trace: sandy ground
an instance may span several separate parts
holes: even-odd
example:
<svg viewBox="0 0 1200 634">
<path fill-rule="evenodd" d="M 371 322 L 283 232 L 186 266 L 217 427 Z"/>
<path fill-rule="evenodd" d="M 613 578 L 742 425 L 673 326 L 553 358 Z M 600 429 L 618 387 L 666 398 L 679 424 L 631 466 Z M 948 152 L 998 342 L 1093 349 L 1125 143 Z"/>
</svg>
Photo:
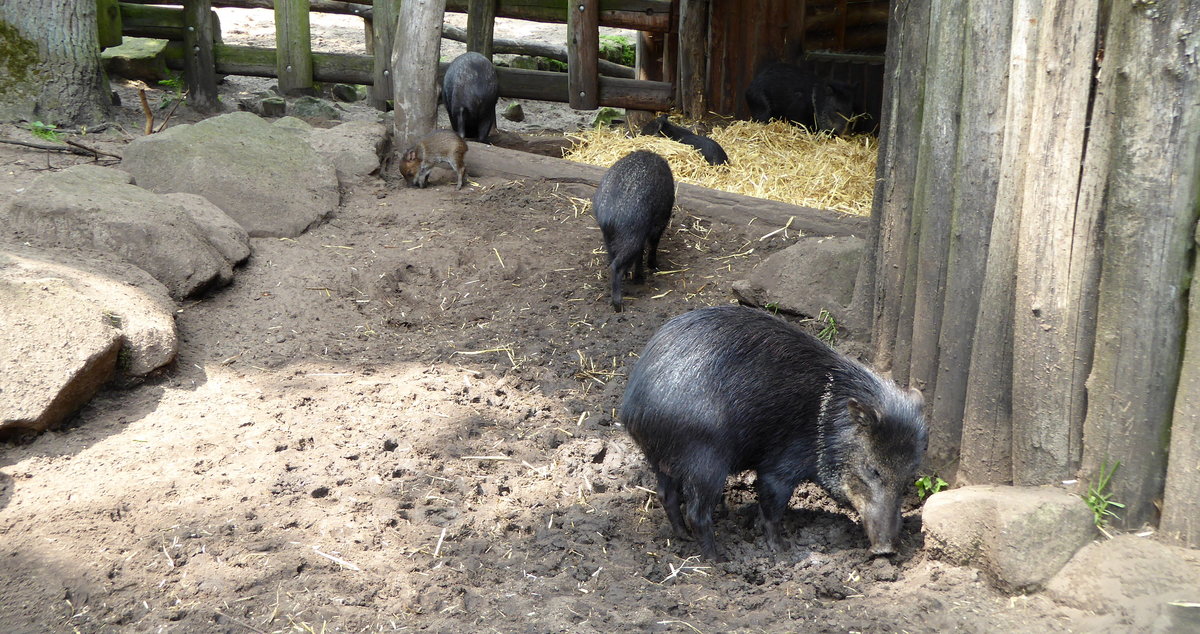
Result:
<svg viewBox="0 0 1200 634">
<path fill-rule="evenodd" d="M 924 554 L 915 499 L 908 502 L 901 549 L 895 558 L 872 558 L 855 517 L 810 485 L 797 490 L 784 522 L 788 550 L 770 554 L 757 527 L 749 477 L 732 478 L 717 523 L 718 542 L 731 561 L 715 564 L 698 560 L 695 543 L 672 541 L 647 468 L 614 415 L 630 364 L 656 327 L 683 310 L 731 302 L 731 283 L 795 238 L 767 227 L 711 224 L 677 207 L 660 256 L 666 270 L 643 287 L 629 286 L 626 312 L 611 313 L 600 234 L 580 199 L 589 188 L 480 178 L 459 193 L 442 176 L 424 191 L 373 178 L 349 189 L 334 219 L 297 239 L 254 239 L 254 255 L 231 286 L 179 307 L 180 359 L 164 374 L 130 389 L 104 391 L 63 428 L 23 445 L 0 445 L 0 629 L 10 632 L 186 632 L 497 631 L 501 632 L 1066 631 L 1082 615 L 1038 597 L 1009 598 L 992 590 L 975 571 L 929 560 Z M 0 197 L 28 185 L 39 173 L 87 160 L 0 146 Z M 125 109 L 126 128 L 137 129 L 138 112 Z M 107 147 L 120 148 L 123 136 L 109 131 Z"/>
</svg>

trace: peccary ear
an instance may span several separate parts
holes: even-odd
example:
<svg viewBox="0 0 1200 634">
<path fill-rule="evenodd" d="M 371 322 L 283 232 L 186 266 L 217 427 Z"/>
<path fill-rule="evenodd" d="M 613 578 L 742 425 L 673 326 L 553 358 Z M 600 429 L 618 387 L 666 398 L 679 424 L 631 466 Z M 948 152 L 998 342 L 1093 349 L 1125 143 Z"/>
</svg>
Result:
<svg viewBox="0 0 1200 634">
<path fill-rule="evenodd" d="M 924 398 L 922 392 L 916 388 L 910 387 L 908 390 L 908 396 L 918 410 L 922 410 L 924 407 Z"/>
<path fill-rule="evenodd" d="M 860 426 L 866 428 L 870 427 L 880 418 L 879 414 L 875 409 L 865 405 L 855 398 L 850 398 L 847 402 L 847 407 L 853 420 Z"/>
</svg>

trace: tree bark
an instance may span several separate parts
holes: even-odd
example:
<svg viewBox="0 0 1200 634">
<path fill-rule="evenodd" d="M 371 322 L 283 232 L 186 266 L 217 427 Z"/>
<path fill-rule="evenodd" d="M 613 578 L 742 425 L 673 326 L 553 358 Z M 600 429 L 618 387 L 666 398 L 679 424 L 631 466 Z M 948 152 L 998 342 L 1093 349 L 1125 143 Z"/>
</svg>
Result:
<svg viewBox="0 0 1200 634">
<path fill-rule="evenodd" d="M 433 129 L 436 125 L 438 56 L 446 0 L 404 0 L 401 6 L 394 40 L 393 69 L 395 116 L 395 135 L 397 146 L 402 149 L 410 146 Z"/>
<path fill-rule="evenodd" d="M 1111 482 L 1113 499 L 1126 504 L 1118 524 L 1128 529 L 1156 519 L 1156 502 L 1163 493 L 1169 427 L 1178 381 L 1185 311 L 1184 297 L 1200 187 L 1200 142 L 1200 75 L 1195 56 L 1200 47 L 1200 7 L 1186 0 L 1166 0 L 1148 6 L 1113 3 L 1101 82 L 1111 82 L 1114 110 L 1096 115 L 1113 117 L 1094 365 L 1088 383 L 1089 405 L 1084 431 L 1086 452 L 1083 471 L 1086 479 L 1096 477 L 1102 464 L 1122 463 Z"/>
<path fill-rule="evenodd" d="M 1012 373 L 1014 290 L 1018 247 L 1017 230 L 1020 224 L 1032 103 L 1031 94 L 1038 67 L 1037 48 L 1039 19 L 1043 0 L 1018 0 L 1013 4 L 1003 127 L 1004 131 L 987 258 L 972 346 L 963 418 L 962 446 L 957 480 L 959 484 L 1012 483 Z"/>
<path fill-rule="evenodd" d="M 1098 8 L 1093 0 L 1045 0 L 1040 21 L 1038 71 L 1033 85 L 1029 150 L 1020 225 L 1014 320 L 1013 414 L 1014 436 L 1014 482 L 1020 485 L 1040 485 L 1072 478 L 1081 457 L 1080 435 L 1084 410 L 1083 382 L 1087 364 L 1076 356 L 1080 303 L 1070 290 L 1088 286 L 1078 281 L 1085 268 L 1072 265 L 1097 246 L 1075 232 L 1078 225 L 1077 204 L 1091 86 Z"/>
<path fill-rule="evenodd" d="M 0 2 L 0 67 L 7 71 L 0 85 L 0 121 L 37 120 L 56 125 L 95 124 L 107 118 L 111 99 L 107 80 L 101 69 L 97 31 L 97 7 L 94 0 L 24 0 L 20 2 Z"/>
</svg>

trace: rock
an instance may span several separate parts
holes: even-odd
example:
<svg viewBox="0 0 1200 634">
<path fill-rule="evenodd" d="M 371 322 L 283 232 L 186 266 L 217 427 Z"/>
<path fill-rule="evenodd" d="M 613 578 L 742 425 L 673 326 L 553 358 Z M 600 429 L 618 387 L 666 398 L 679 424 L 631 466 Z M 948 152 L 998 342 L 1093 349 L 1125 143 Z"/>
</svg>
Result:
<svg viewBox="0 0 1200 634">
<path fill-rule="evenodd" d="M 513 68 L 528 70 L 538 70 L 538 62 L 534 57 L 526 56 L 514 56 L 510 62 L 510 66 Z"/>
<path fill-rule="evenodd" d="M 281 97 L 266 97 L 260 100 L 259 105 L 262 116 L 267 117 L 282 117 L 286 114 L 287 106 L 286 100 Z"/>
<path fill-rule="evenodd" d="M 1094 542 L 1077 553 L 1046 585 L 1046 593 L 1053 599 L 1071 606 L 1103 614 L 1118 615 L 1125 631 L 1188 632 L 1198 631 L 1187 627 L 1188 620 L 1195 618 L 1197 609 L 1170 605 L 1200 602 L 1200 551 L 1164 544 L 1151 539 L 1125 534 L 1106 541 Z"/>
<path fill-rule="evenodd" d="M 339 179 L 344 185 L 368 175 L 378 170 L 382 159 L 390 144 L 391 128 L 381 123 L 369 121 L 351 121 L 329 128 L 311 128 L 309 142 L 316 151 L 334 164 Z"/>
<path fill-rule="evenodd" d="M 865 241 L 856 237 L 802 237 L 795 244 L 769 256 L 753 271 L 748 279 L 734 282 L 733 289 L 738 298 L 745 302 L 760 306 L 771 304 L 783 311 L 816 318 L 822 310 L 828 310 L 837 320 L 839 325 L 855 330 L 866 326 L 866 321 L 848 313 L 847 307 L 851 302 L 855 280 Z"/>
<path fill-rule="evenodd" d="M 341 83 L 332 85 L 331 92 L 332 97 L 337 101 L 351 103 L 359 100 L 363 97 L 359 92 L 357 86 Z"/>
<path fill-rule="evenodd" d="M 240 265 L 248 259 L 251 253 L 248 234 L 244 228 L 239 225 L 219 208 L 202 196 L 186 193 L 172 193 L 163 195 L 164 198 L 178 204 L 204 232 L 210 242 L 231 265 Z"/>
<path fill-rule="evenodd" d="M 111 255 L 76 249 L 44 249 L 15 245 L 0 246 L 0 279 L 12 283 L 51 278 L 64 282 L 73 290 L 81 294 L 108 318 L 108 324 L 118 330 L 123 340 L 118 366 L 119 378 L 144 377 L 174 361 L 177 351 L 177 338 L 174 319 L 175 304 L 164 286 L 144 271 Z"/>
<path fill-rule="evenodd" d="M 967 565 L 980 569 L 1001 589 L 1010 592 L 1023 592 L 1038 589 L 1065 565 L 1072 555 L 1096 536 L 1093 515 L 1080 497 L 1055 487 L 1028 488 L 983 485 L 964 487 L 935 494 L 926 501 L 922 514 L 927 549 L 936 557 L 961 565 Z"/>
<path fill-rule="evenodd" d="M 274 126 L 249 112 L 234 112 L 189 125 L 174 126 L 161 133 L 137 138 L 125 151 L 122 168 L 132 174 L 139 185 L 159 193 L 184 192 L 203 196 L 240 224 L 253 237 L 293 237 L 320 222 L 335 209 L 339 201 L 338 184 L 334 166 L 311 147 L 301 135 Z"/>
<path fill-rule="evenodd" d="M 232 265 L 212 243 L 206 231 L 177 203 L 130 184 L 130 175 L 119 170 L 88 165 L 79 165 L 60 172 L 43 175 L 14 197 L 0 217 L 0 230 L 12 233 L 18 242 L 27 242 L 34 246 L 88 248 L 113 254 L 147 272 L 166 287 L 174 298 L 183 298 L 232 281 Z"/>
<path fill-rule="evenodd" d="M 509 121 L 520 122 L 524 120 L 523 108 L 520 102 L 513 101 L 502 112 L 502 116 Z"/>
<path fill-rule="evenodd" d="M 340 113 L 337 107 L 329 101 L 311 96 L 304 96 L 296 99 L 291 103 L 291 115 L 308 120 L 340 120 Z"/>
<path fill-rule="evenodd" d="M 151 84 L 169 78 L 171 74 L 166 65 L 165 51 L 169 40 L 125 36 L 120 45 L 105 49 L 101 53 L 102 64 L 105 70 L 110 76 L 114 75 L 130 79 L 141 80 Z"/>
</svg>

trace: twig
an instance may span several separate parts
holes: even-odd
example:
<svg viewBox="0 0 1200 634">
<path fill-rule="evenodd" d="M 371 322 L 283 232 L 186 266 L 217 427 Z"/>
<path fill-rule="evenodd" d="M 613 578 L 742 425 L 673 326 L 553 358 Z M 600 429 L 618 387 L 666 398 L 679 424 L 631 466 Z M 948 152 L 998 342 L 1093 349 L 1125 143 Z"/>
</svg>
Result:
<svg viewBox="0 0 1200 634">
<path fill-rule="evenodd" d="M 96 158 L 100 155 L 105 155 L 119 159 L 122 157 L 92 149 L 77 143 L 70 141 L 65 141 L 66 145 L 61 146 L 21 141 L 13 139 L 0 138 L 0 143 L 22 146 L 35 149 L 59 152 L 64 152 Z"/>
<path fill-rule="evenodd" d="M 462 456 L 461 460 L 462 459 L 467 460 L 485 460 L 506 461 L 510 461 L 514 459 L 508 456 L 498 455 L 487 456 L 485 455 L 480 456 Z"/>
<path fill-rule="evenodd" d="M 215 611 L 216 614 L 236 624 L 259 634 L 267 634 L 266 631 L 254 626 L 241 621 L 229 615 L 223 613 L 219 611 Z"/>
<path fill-rule="evenodd" d="M 86 146 L 76 141 L 68 139 L 63 141 L 68 145 L 91 153 L 98 158 L 102 155 L 114 158 L 119 160 L 123 159 L 120 155 L 114 154 Z"/>
<path fill-rule="evenodd" d="M 145 117 L 144 134 L 149 135 L 154 133 L 154 117 L 147 100 L 145 88 L 139 88 L 138 92 L 143 112 Z"/>
<path fill-rule="evenodd" d="M 350 562 L 339 557 L 319 551 L 315 546 L 311 546 L 312 550 L 317 554 L 326 558 L 344 567 L 361 573 L 361 568 Z"/>
<path fill-rule="evenodd" d="M 179 104 L 185 100 L 190 91 L 183 91 L 177 100 L 173 103 L 171 108 L 156 131 L 156 133 L 164 130 Z"/>
<path fill-rule="evenodd" d="M 434 551 L 433 556 L 435 558 L 439 557 L 440 550 L 444 541 L 447 530 L 448 527 L 443 527 Z"/>
</svg>

